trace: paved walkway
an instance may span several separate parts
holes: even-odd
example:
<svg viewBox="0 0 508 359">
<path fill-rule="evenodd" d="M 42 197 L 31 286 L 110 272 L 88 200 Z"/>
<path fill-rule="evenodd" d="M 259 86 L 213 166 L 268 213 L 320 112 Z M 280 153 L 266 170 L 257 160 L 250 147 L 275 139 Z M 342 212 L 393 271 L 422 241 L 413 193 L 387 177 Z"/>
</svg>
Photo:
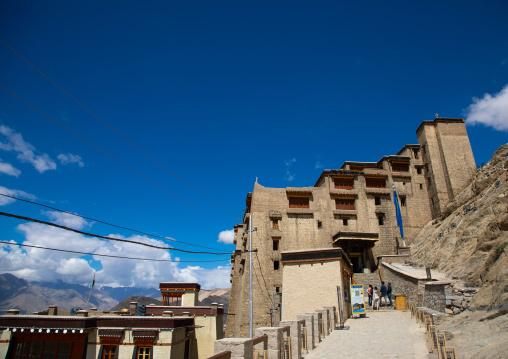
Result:
<svg viewBox="0 0 508 359">
<path fill-rule="evenodd" d="M 426 337 L 425 328 L 420 328 L 408 311 L 383 310 L 379 311 L 367 311 L 366 318 L 348 319 L 345 325 L 351 328 L 347 330 L 335 330 L 331 333 L 313 350 L 303 357 L 306 359 L 351 358 L 357 359 L 362 358 L 408 358 L 420 359 L 434 358 L 429 355 L 426 345 Z"/>
</svg>

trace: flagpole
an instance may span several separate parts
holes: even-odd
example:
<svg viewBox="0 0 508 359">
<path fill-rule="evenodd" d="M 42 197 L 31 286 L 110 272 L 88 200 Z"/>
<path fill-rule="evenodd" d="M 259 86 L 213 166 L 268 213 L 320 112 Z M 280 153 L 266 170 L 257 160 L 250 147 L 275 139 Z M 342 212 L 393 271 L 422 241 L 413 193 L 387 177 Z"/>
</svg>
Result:
<svg viewBox="0 0 508 359">
<path fill-rule="evenodd" d="M 86 310 L 86 308 L 89 302 L 93 288 L 95 284 L 95 274 L 94 272 L 94 276 L 90 292 L 86 303 L 84 307 L 84 310 Z"/>
</svg>

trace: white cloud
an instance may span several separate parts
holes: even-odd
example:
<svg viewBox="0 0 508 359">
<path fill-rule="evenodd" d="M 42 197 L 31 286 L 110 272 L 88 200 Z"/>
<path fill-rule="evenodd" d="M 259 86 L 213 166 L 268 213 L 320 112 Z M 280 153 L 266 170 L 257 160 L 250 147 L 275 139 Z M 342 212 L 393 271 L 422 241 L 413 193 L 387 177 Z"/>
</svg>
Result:
<svg viewBox="0 0 508 359">
<path fill-rule="evenodd" d="M 0 142 L 0 149 L 7 151 L 13 151 L 18 153 L 17 158 L 21 161 L 30 163 L 34 166 L 36 170 L 42 173 L 48 170 L 56 170 L 56 163 L 45 153 L 38 155 L 35 154 L 36 149 L 33 145 L 23 140 L 21 134 L 17 133 L 9 127 L 0 124 L 0 134 L 3 134 L 6 138 L 7 142 Z"/>
<path fill-rule="evenodd" d="M 36 197 L 23 191 L 13 189 L 9 189 L 5 187 L 1 186 L 0 187 L 0 193 L 16 197 L 22 197 L 28 199 L 36 199 Z M 0 206 L 3 206 L 11 203 L 15 201 L 15 199 L 3 196 L 0 195 Z"/>
<path fill-rule="evenodd" d="M 290 182 L 291 182 L 294 180 L 295 176 L 296 175 L 292 174 L 290 169 L 292 164 L 296 162 L 296 158 L 292 158 L 292 159 L 284 161 L 284 163 L 286 167 L 286 175 L 285 179 Z"/>
<path fill-rule="evenodd" d="M 75 229 L 80 230 L 84 228 L 90 224 L 83 218 L 72 214 L 52 211 L 44 212 L 49 218 L 53 219 L 55 223 L 60 225 L 69 227 Z"/>
<path fill-rule="evenodd" d="M 165 260 L 170 260 L 162 262 L 111 258 L 92 255 L 94 261 L 100 262 L 102 269 L 96 272 L 96 281 L 97 285 L 120 286 L 132 286 L 148 288 L 157 288 L 160 282 L 168 281 L 183 282 L 199 282 L 204 288 L 229 287 L 230 267 L 221 267 L 206 269 L 196 266 L 179 267 L 178 258 L 173 259 L 171 251 L 122 242 L 100 240 L 57 228 L 37 223 L 23 223 L 16 227 L 26 237 L 22 244 L 27 244 L 90 253 Z M 31 281 L 53 281 L 60 280 L 71 283 L 89 284 L 94 272 L 91 262 L 84 255 L 26 247 L 21 247 L 2 244 L 0 248 L 0 273 L 8 272 Z M 93 223 L 71 215 L 58 212 L 45 212 L 43 213 L 58 223 L 76 228 L 90 227 Z M 162 246 L 168 246 L 166 242 L 137 235 L 126 237 L 110 233 L 108 236 Z"/>
<path fill-rule="evenodd" d="M 507 85 L 498 93 L 493 95 L 486 93 L 482 99 L 477 98 L 473 98 L 473 104 L 470 105 L 466 111 L 467 115 L 466 120 L 466 124 L 471 125 L 482 124 L 486 126 L 493 127 L 495 130 L 508 132 L 508 85 Z"/>
<path fill-rule="evenodd" d="M 5 162 L 0 162 L 0 173 L 1 173 L 17 177 L 21 174 L 21 171 L 17 169 L 10 164 Z"/>
<path fill-rule="evenodd" d="M 316 161 L 315 168 L 316 169 L 322 168 L 324 167 L 322 163 L 319 161 L 317 163 Z"/>
<path fill-rule="evenodd" d="M 72 154 L 68 153 L 70 154 L 59 154 L 57 157 L 60 161 L 62 165 L 70 164 L 74 163 L 78 164 L 79 167 L 84 167 L 84 162 L 83 164 L 81 156 Z"/>
<path fill-rule="evenodd" d="M 218 242 L 221 242 L 227 244 L 233 244 L 234 240 L 234 231 L 232 230 L 228 230 L 224 231 L 221 231 L 218 236 Z"/>
</svg>

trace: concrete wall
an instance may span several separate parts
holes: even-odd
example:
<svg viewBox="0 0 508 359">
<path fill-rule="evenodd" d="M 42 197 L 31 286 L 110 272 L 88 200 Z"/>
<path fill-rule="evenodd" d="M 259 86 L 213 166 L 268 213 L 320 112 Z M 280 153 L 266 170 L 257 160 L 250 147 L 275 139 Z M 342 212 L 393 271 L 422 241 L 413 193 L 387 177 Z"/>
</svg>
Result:
<svg viewBox="0 0 508 359">
<path fill-rule="evenodd" d="M 282 312 L 282 320 L 296 320 L 298 314 L 313 312 L 317 309 L 338 305 L 337 290 L 337 286 L 344 287 L 342 280 L 342 267 L 340 261 L 335 261 L 317 262 L 311 263 L 307 262 L 299 263 L 289 263 L 284 265 L 284 275 L 283 282 L 284 292 Z"/>
</svg>

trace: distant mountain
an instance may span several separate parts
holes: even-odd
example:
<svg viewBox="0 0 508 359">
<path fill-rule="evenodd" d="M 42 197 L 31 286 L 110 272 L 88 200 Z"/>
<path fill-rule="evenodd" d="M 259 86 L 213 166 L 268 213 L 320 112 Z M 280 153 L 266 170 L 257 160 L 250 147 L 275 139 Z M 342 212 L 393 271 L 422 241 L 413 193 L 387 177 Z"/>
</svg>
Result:
<svg viewBox="0 0 508 359">
<path fill-rule="evenodd" d="M 29 314 L 47 309 L 51 305 L 56 305 L 61 309 L 70 309 L 74 307 L 84 307 L 90 292 L 90 287 L 77 284 L 66 283 L 61 281 L 55 282 L 30 282 L 8 273 L 0 274 L 0 314 L 4 314 L 9 309 L 14 308 L 19 309 L 22 314 Z M 131 301 L 135 301 L 146 305 L 153 304 L 160 305 L 162 300 L 160 290 L 152 288 L 120 287 L 116 288 L 96 285 L 93 290 L 87 308 L 96 308 L 100 310 L 120 310 L 124 308 L 128 308 Z M 225 312 L 227 312 L 229 301 L 230 289 L 220 289 L 201 290 L 199 294 L 199 306 L 209 306 L 214 302 L 225 305 Z"/>
<path fill-rule="evenodd" d="M 157 305 L 162 305 L 161 301 L 150 297 L 142 296 L 132 296 L 125 299 L 109 310 L 112 311 L 119 311 L 123 309 L 129 309 L 130 305 L 130 302 L 138 302 L 139 304 L 146 305 L 154 304 Z"/>
</svg>

